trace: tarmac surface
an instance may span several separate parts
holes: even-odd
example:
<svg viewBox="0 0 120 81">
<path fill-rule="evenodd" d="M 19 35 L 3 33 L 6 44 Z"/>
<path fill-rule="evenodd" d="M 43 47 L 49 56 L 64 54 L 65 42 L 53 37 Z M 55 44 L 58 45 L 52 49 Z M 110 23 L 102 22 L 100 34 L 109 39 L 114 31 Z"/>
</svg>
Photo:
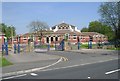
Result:
<svg viewBox="0 0 120 81">
<path fill-rule="evenodd" d="M 12 54 L 12 53 L 6 56 L 4 56 L 7 60 L 13 63 L 13 65 L 7 66 L 2 68 L 2 73 L 5 74 L 3 73 L 8 73 L 17 71 L 26 70 L 34 68 L 46 66 L 55 62 L 60 58 L 59 56 L 46 54 L 41 53 L 29 52 L 31 53 L 26 53 L 16 54 Z"/>
<path fill-rule="evenodd" d="M 52 78 L 56 79 L 61 78 L 59 79 L 64 78 L 72 78 L 72 77 L 74 75 L 68 75 L 63 77 L 64 74 L 65 76 L 67 71 L 68 73 L 66 74 L 69 74 L 69 72 L 74 73 L 75 73 L 76 77 L 73 77 L 74 78 L 78 78 L 80 77 L 76 75 L 80 74 L 77 72 L 80 72 L 81 75 L 81 66 L 87 65 L 87 68 L 86 66 L 83 68 L 84 70 L 82 73 L 83 74 L 87 75 L 88 71 L 87 73 L 84 68 L 88 69 L 89 72 L 89 66 L 91 70 L 90 71 L 94 72 L 94 69 L 92 69 L 93 67 L 97 70 L 95 72 L 96 74 L 98 70 L 99 71 L 102 72 L 102 69 L 106 69 L 104 72 L 115 69 L 119 68 L 118 67 L 117 58 L 118 60 L 118 51 L 113 51 L 101 49 L 81 49 L 79 50 L 60 51 L 50 51 L 42 53 L 38 53 L 28 54 L 25 55 L 27 59 L 28 60 L 24 60 L 26 58 L 22 56 L 23 54 L 17 56 L 18 59 L 21 59 L 19 57 L 23 58 L 23 60 L 23 61 L 20 60 L 20 61 L 16 59 L 17 60 L 13 63 L 16 63 L 16 66 L 14 65 L 15 67 L 13 68 L 17 68 L 17 67 L 21 69 L 21 68 L 24 69 L 24 67 L 29 68 L 29 67 L 36 68 L 40 67 L 56 62 L 60 57 L 64 57 L 68 59 L 67 60 L 63 62 L 60 62 L 55 65 L 48 67 L 44 69 L 47 74 L 41 74 L 41 71 L 43 70 L 38 71 L 34 71 L 36 74 L 41 75 L 44 77 L 39 76 L 37 77 L 33 77 L 38 79 L 43 78 Z M 11 66 L 7 66 L 9 67 L 4 67 L 3 69 L 3 73 L 7 73 L 8 69 L 10 69 Z M 26 78 L 31 79 L 29 78 L 33 79 L 32 78 L 31 74 L 29 77 L 29 73 L 25 74 L 28 76 L 18 78 L 18 79 L 22 78 L 24 79 Z M 111 63 L 115 63 L 115 64 L 112 68 Z M 60 74 L 62 70 L 63 71 L 63 75 L 59 74 L 59 72 Z M 96 78 L 101 78 L 105 76 L 96 77 L 95 75 Z M 66 70 L 70 68 L 72 68 L 70 69 L 71 71 L 68 71 Z M 51 77 L 52 76 L 48 74 L 50 74 L 54 74 L 55 75 Z M 80 67 L 76 69 L 75 69 L 78 65 Z M 116 74 L 113 76 L 117 77 L 118 75 Z M 5 77 L 3 78 L 8 78 L 13 76 L 8 76 L 10 77 Z M 111 67 L 111 68 L 112 69 L 107 69 L 108 68 Z M 5 57 L 9 59 L 11 58 L 7 57 Z M 57 69 L 57 71 L 53 71 L 56 69 Z M 49 77 L 47 77 L 47 75 L 51 76 Z M 117 61 L 112 61 L 112 60 L 116 60 Z M 16 69 L 12 69 L 11 71 L 14 70 Z M 50 73 L 48 72 L 50 69 Z M 17 66 L 17 64 L 18 64 L 20 65 Z M 43 57 L 41 56 L 42 54 L 43 56 Z M 13 60 L 12 58 L 11 62 Z M 31 62 L 28 61 L 31 60 Z M 81 76 L 80 76 L 81 78 L 83 77 Z M 73 71 L 71 70 L 72 69 L 73 69 Z M 29 56 L 29 60 L 28 58 Z M 33 60 L 32 58 L 33 56 Z M 48 59 L 49 57 L 49 61 Z M 101 68 L 99 68 L 100 66 Z M 8 71 L 10 72 L 10 70 Z M 39 56 L 41 57 L 38 57 Z M 40 60 L 41 59 L 43 60 Z M 109 62 L 110 61 L 112 62 Z M 107 66 L 108 64 L 108 67 Z M 104 67 L 101 67 L 102 66 Z"/>
</svg>

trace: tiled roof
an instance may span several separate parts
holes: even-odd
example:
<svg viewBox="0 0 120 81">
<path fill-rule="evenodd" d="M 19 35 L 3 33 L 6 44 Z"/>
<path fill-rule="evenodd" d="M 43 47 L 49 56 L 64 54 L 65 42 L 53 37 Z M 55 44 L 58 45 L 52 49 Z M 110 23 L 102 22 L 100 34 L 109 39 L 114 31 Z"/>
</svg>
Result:
<svg viewBox="0 0 120 81">
<path fill-rule="evenodd" d="M 64 23 L 60 23 L 60 24 L 53 26 L 52 29 L 55 29 L 56 26 L 69 26 L 70 25 L 74 30 L 75 28 L 76 27 L 70 24 Z"/>
<path fill-rule="evenodd" d="M 91 35 L 89 36 L 98 35 L 103 35 L 103 34 L 95 32 L 81 32 L 83 36 L 84 35 Z"/>
<path fill-rule="evenodd" d="M 73 32 L 69 30 L 59 30 L 53 33 L 56 34 L 66 34 L 66 33 L 79 35 L 82 33 L 75 31 L 73 31 Z"/>
<path fill-rule="evenodd" d="M 54 32 L 51 30 L 42 30 L 43 35 L 44 34 L 49 34 Z M 34 32 L 32 33 L 26 33 L 21 36 L 31 35 L 36 34 Z"/>
</svg>

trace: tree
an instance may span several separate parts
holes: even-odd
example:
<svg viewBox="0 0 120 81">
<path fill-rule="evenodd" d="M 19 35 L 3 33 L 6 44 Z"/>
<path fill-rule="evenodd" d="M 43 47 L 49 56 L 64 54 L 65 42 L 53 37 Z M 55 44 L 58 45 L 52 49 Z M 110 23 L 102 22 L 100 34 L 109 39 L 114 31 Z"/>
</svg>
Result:
<svg viewBox="0 0 120 81">
<path fill-rule="evenodd" d="M 96 32 L 101 33 L 102 25 L 100 22 L 96 21 L 93 21 L 89 23 L 89 27 L 88 28 L 89 32 Z"/>
<path fill-rule="evenodd" d="M 119 37 L 120 31 L 120 2 L 106 2 L 101 4 L 98 12 L 100 13 L 101 17 L 101 21 L 107 25 L 111 26 L 115 33 L 115 41 L 119 40 L 117 41 L 120 41 L 120 35 Z M 115 42 L 115 46 L 117 47 L 117 43 Z M 119 43 L 120 45 L 120 42 Z"/>
<path fill-rule="evenodd" d="M 36 34 L 39 38 L 40 42 L 41 45 L 41 38 L 42 40 L 44 30 L 48 29 L 48 27 L 47 23 L 40 21 L 33 21 L 27 26 L 30 30 L 30 31 L 34 33 L 35 36 Z"/>
<path fill-rule="evenodd" d="M 85 27 L 81 29 L 81 32 L 88 32 L 88 28 Z"/>
<path fill-rule="evenodd" d="M 9 38 L 13 35 L 14 37 L 16 34 L 16 30 L 14 26 L 8 26 L 3 23 L 1 24 L 0 25 L 1 32 L 5 34 L 7 38 Z"/>
<path fill-rule="evenodd" d="M 112 27 L 106 25 L 98 21 L 93 21 L 89 23 L 88 31 L 91 32 L 97 32 L 105 35 L 108 36 L 108 39 L 111 40 L 114 38 L 114 34 L 112 28 Z"/>
</svg>

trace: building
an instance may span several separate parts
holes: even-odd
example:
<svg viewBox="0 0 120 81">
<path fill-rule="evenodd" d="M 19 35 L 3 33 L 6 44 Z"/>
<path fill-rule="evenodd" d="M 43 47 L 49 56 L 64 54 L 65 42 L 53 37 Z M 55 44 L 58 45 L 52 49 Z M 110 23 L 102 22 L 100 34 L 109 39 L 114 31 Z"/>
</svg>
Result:
<svg viewBox="0 0 120 81">
<path fill-rule="evenodd" d="M 68 41 L 72 44 L 76 44 L 78 41 L 78 37 L 81 43 L 87 43 L 90 39 L 90 35 L 92 38 L 93 43 L 102 42 L 107 41 L 107 37 L 105 35 L 95 32 L 82 32 L 79 30 L 78 30 L 76 26 L 69 24 L 68 24 L 64 22 L 61 23 L 56 25 L 47 30 L 43 30 L 42 33 L 43 37 L 42 35 L 41 42 L 44 44 L 48 44 L 48 43 L 52 45 L 53 43 L 53 45 L 55 44 L 59 44 L 66 36 L 68 37 Z M 39 36 L 40 34 L 40 32 L 36 32 L 39 33 L 39 34 L 34 33 L 27 33 L 23 35 L 18 35 L 15 37 L 14 38 L 14 43 L 16 43 L 20 42 L 20 44 L 27 44 L 29 39 L 33 39 L 33 42 L 34 40 L 37 44 L 38 43 L 41 41 L 39 40 L 40 36 Z"/>
<path fill-rule="evenodd" d="M 4 43 L 5 34 L 1 32 L 0 33 L 0 51 L 2 51 L 2 46 Z"/>
</svg>

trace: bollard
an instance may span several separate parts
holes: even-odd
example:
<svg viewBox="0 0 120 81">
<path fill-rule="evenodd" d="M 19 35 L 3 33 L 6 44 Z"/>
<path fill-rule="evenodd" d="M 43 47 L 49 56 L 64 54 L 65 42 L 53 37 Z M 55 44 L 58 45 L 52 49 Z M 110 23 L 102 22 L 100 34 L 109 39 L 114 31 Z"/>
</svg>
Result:
<svg viewBox="0 0 120 81">
<path fill-rule="evenodd" d="M 2 45 L 2 56 L 4 53 L 4 45 Z"/>
<path fill-rule="evenodd" d="M 55 44 L 55 51 L 56 49 L 56 42 Z"/>
<path fill-rule="evenodd" d="M 5 50 L 7 56 L 8 54 L 8 42 L 6 42 L 5 45 Z"/>
<path fill-rule="evenodd" d="M 80 42 L 78 42 L 78 51 L 80 48 Z"/>
<path fill-rule="evenodd" d="M 47 49 L 49 52 L 50 48 L 50 44 L 48 44 L 48 49 Z"/>
<path fill-rule="evenodd" d="M 92 41 L 89 41 L 88 44 L 88 49 L 92 49 Z"/>
<path fill-rule="evenodd" d="M 88 50 L 90 48 L 89 44 L 89 40 L 88 43 Z"/>
<path fill-rule="evenodd" d="M 14 54 L 16 54 L 16 44 L 14 44 Z"/>
<path fill-rule="evenodd" d="M 18 53 L 20 53 L 20 44 L 18 42 Z"/>
<path fill-rule="evenodd" d="M 92 49 L 92 41 L 90 41 L 90 49 Z"/>
<path fill-rule="evenodd" d="M 64 38 L 61 43 L 62 47 L 62 51 L 64 51 Z"/>
</svg>

